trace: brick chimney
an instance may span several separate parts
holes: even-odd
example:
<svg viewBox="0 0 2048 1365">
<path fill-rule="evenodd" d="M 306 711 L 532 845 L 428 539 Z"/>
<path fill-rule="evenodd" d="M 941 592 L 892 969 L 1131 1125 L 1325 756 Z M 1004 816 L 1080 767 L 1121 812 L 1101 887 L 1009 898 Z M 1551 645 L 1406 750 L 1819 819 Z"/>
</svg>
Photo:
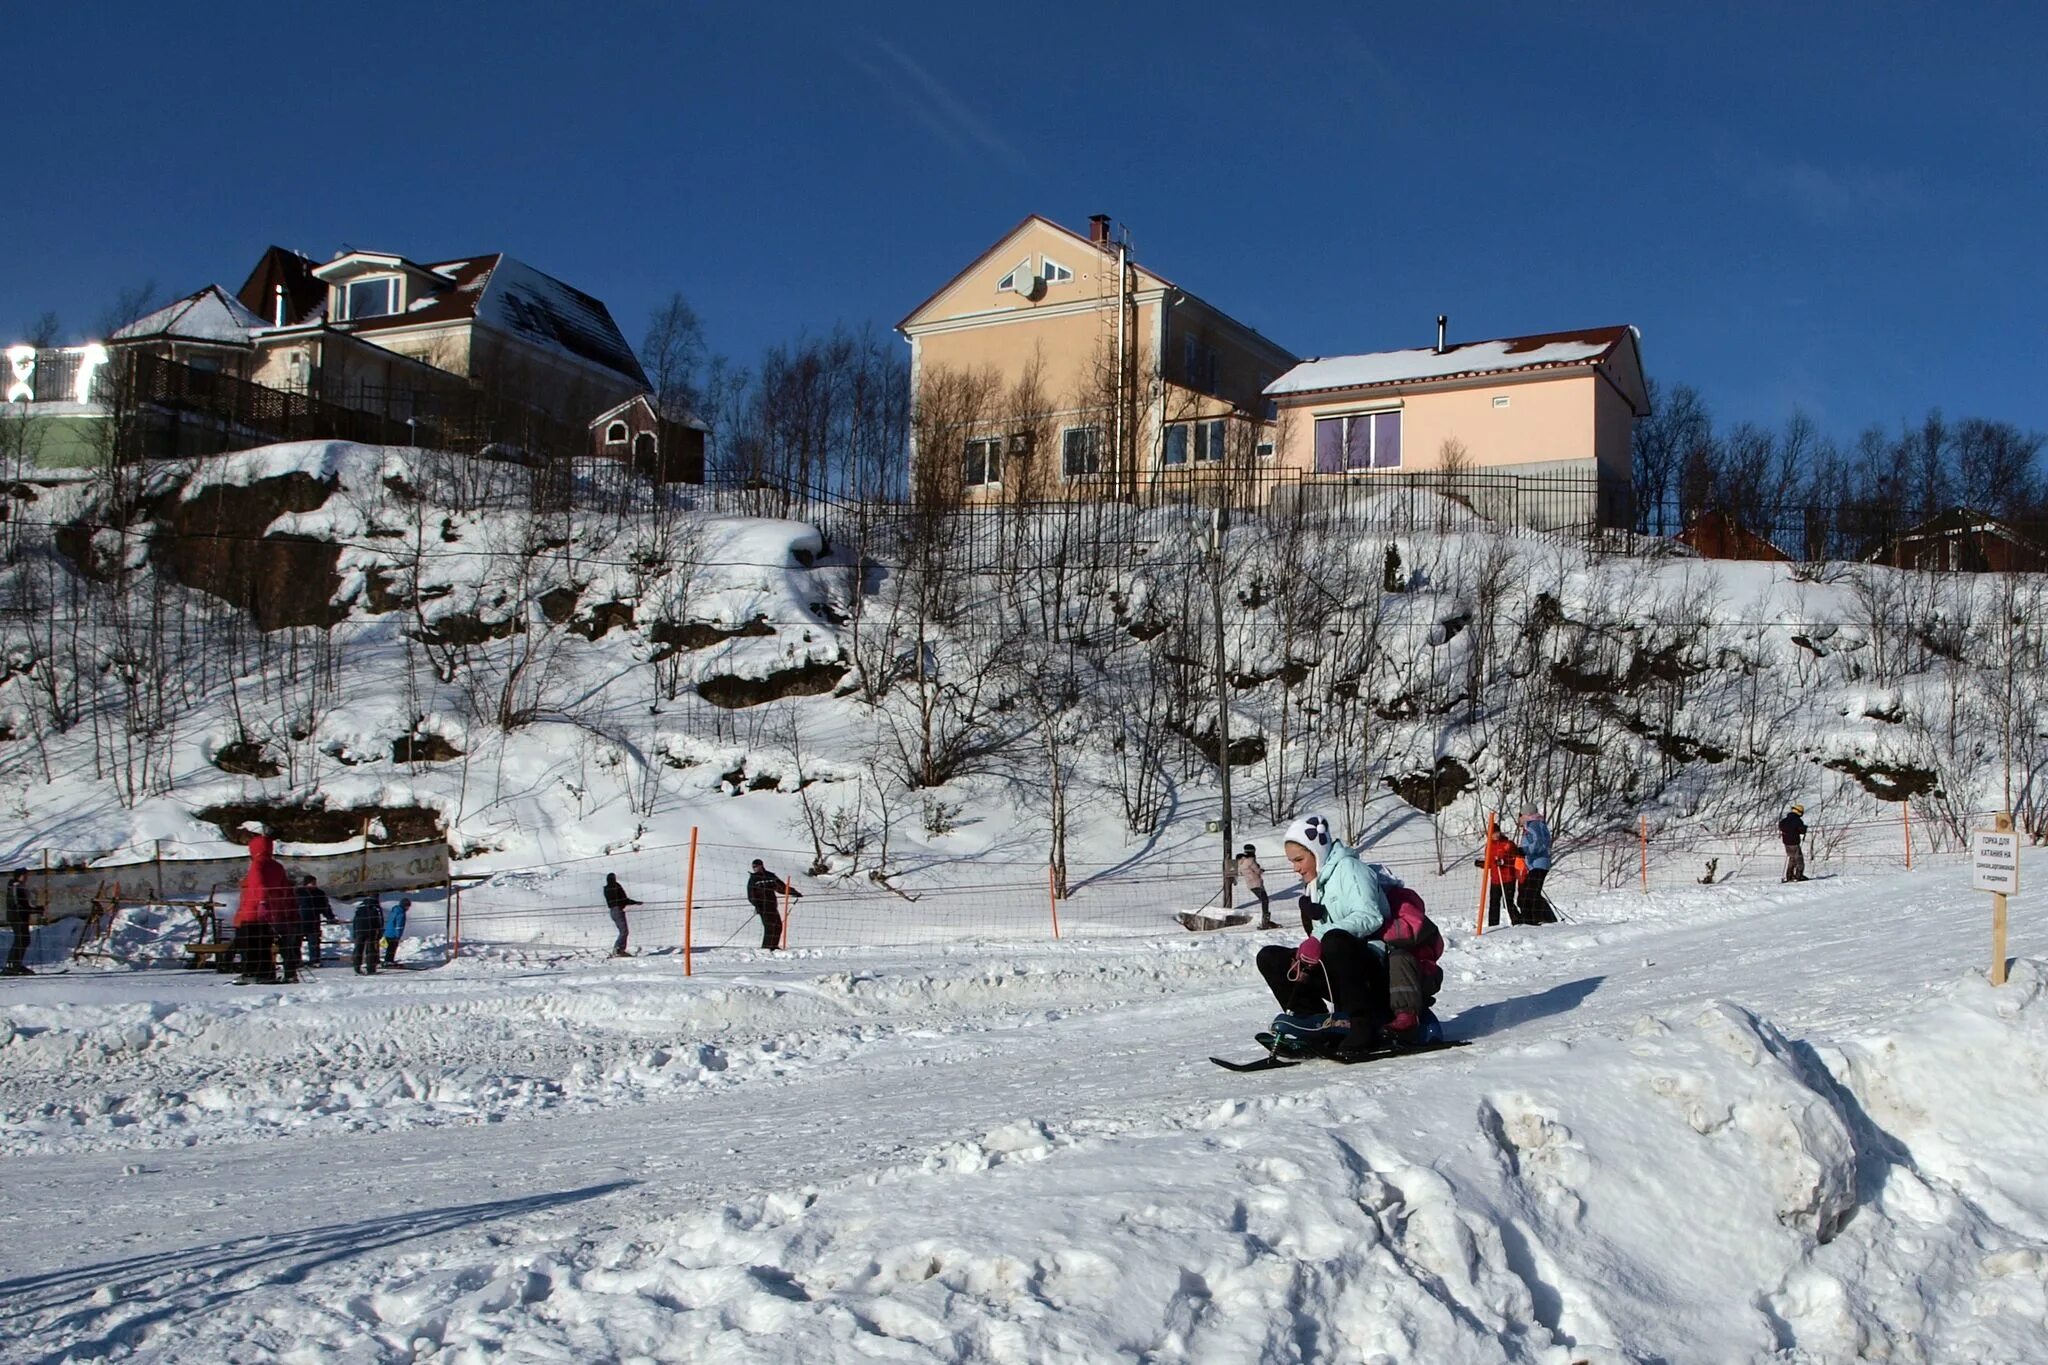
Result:
<svg viewBox="0 0 2048 1365">
<path fill-rule="evenodd" d="M 1090 216 L 1090 242 L 1099 247 L 1108 247 L 1111 243 L 1110 219 L 1108 215 L 1098 214 Z"/>
</svg>

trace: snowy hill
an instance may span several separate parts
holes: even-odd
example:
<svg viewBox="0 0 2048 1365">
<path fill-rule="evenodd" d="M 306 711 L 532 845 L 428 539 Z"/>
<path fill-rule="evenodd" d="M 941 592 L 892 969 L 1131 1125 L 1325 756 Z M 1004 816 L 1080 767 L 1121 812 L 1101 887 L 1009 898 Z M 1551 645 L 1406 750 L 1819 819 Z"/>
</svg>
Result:
<svg viewBox="0 0 2048 1365">
<path fill-rule="evenodd" d="M 1984 904 L 1951 869 L 1783 887 L 1718 886 L 1584 898 L 1569 924 L 1452 937 L 1442 1012 L 1462 1052 L 1240 1077 L 1208 1065 L 1208 1054 L 1243 1057 L 1272 1004 L 1249 964 L 1254 933 L 933 949 L 704 954 L 691 981 L 674 959 L 474 958 L 432 971 L 362 979 L 325 969 L 296 990 L 237 989 L 208 974 L 108 971 L 10 983 L 0 1035 L 0 1144 L 9 1172 L 2 1358 L 289 1359 L 1256 1361 L 2040 1360 L 2048 1296 L 2048 1191 L 2038 1119 L 2048 1088 L 2040 917 L 2017 914 L 2011 983 L 1986 984 Z"/>
</svg>

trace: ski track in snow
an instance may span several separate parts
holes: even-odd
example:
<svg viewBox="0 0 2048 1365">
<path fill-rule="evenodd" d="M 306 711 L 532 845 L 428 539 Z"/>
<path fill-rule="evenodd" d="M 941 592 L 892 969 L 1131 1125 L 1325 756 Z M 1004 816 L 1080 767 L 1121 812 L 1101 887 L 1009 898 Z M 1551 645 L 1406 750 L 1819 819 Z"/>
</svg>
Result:
<svg viewBox="0 0 2048 1365">
<path fill-rule="evenodd" d="M 2048 1087 L 2048 1004 L 2040 1004 L 2039 930 L 2016 918 L 2014 982 L 1994 993 L 1981 980 L 1986 914 L 1953 872 L 1601 897 L 1565 925 L 1453 939 L 1440 1009 L 1462 1052 L 1243 1077 L 1209 1066 L 1209 1054 L 1248 1058 L 1272 1004 L 1249 961 L 1256 935 L 717 959 L 689 983 L 671 959 L 531 966 L 498 959 L 362 982 L 328 968 L 308 987 L 239 990 L 202 975 L 107 973 L 15 984 L 0 1029 L 0 1135 L 8 1194 L 0 1222 L 0 1359 L 275 1360 L 1337 1360 L 2040 1359 L 2048 1293 L 2048 1181 L 2028 1168 Z"/>
</svg>

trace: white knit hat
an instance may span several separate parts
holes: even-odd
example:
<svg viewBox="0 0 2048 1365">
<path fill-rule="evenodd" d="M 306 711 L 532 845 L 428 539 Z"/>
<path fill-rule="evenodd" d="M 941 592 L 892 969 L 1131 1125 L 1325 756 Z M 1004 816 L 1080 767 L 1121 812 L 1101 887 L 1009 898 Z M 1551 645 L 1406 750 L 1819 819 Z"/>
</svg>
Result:
<svg viewBox="0 0 2048 1365">
<path fill-rule="evenodd" d="M 1299 845 L 1316 856 L 1319 868 L 1323 858 L 1330 848 L 1333 841 L 1333 831 L 1327 818 L 1321 815 L 1310 815 L 1296 819 L 1288 828 L 1283 841 Z"/>
</svg>

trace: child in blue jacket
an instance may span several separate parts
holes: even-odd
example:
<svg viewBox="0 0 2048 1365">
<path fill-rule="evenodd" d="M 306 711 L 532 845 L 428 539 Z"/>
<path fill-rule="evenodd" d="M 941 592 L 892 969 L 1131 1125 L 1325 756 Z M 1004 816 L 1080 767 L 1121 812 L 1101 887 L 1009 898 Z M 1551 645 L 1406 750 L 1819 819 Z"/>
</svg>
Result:
<svg viewBox="0 0 2048 1365">
<path fill-rule="evenodd" d="M 395 965 L 396 949 L 405 929 L 410 903 L 410 899 L 401 897 L 387 914 L 383 929 L 385 954 L 384 961 L 386 965 Z"/>
</svg>

